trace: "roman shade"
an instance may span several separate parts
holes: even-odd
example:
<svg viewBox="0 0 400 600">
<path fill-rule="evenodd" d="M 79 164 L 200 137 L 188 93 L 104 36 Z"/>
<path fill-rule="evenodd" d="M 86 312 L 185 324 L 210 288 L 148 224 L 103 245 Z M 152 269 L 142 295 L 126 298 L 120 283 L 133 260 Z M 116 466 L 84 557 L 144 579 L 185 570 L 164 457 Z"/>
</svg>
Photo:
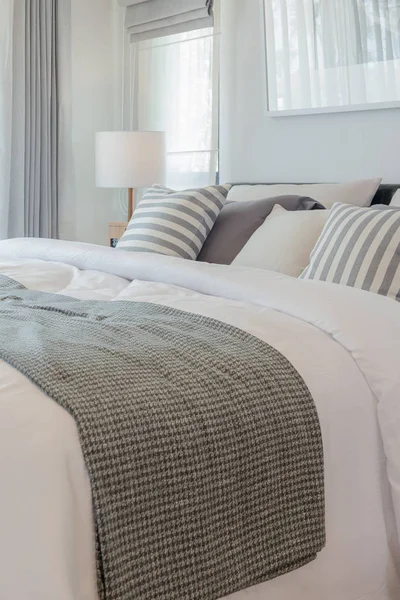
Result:
<svg viewBox="0 0 400 600">
<path fill-rule="evenodd" d="M 188 31 L 212 27 L 214 22 L 213 15 L 213 0 L 119 0 L 120 5 L 126 7 L 126 14 L 125 21 L 127 30 L 133 43 Z"/>
</svg>

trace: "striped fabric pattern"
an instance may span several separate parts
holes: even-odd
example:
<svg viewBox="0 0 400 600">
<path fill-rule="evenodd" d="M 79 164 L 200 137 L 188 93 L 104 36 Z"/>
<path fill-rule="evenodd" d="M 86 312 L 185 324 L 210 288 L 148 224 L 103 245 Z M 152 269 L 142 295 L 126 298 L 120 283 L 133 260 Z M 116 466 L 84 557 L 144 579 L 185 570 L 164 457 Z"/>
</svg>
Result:
<svg viewBox="0 0 400 600">
<path fill-rule="evenodd" d="M 319 280 L 341 284 L 377 293 L 400 301 L 400 210 L 376 208 L 360 208 L 343 204 L 335 204 L 319 239 L 311 254 L 309 265 L 299 278 Z"/>
<path fill-rule="evenodd" d="M 126 231 L 121 238 L 117 246 L 120 249 L 137 252 L 149 252 L 195 260 L 199 253 L 217 218 L 226 201 L 231 185 L 223 185 L 177 192 L 160 186 L 155 186 L 146 192 L 134 213 Z"/>
</svg>

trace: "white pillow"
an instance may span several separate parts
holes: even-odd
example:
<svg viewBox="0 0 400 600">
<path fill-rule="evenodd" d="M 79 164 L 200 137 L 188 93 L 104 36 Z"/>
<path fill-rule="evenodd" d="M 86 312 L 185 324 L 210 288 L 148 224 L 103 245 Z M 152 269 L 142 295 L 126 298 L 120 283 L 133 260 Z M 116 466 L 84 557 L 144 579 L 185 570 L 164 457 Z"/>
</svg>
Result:
<svg viewBox="0 0 400 600">
<path fill-rule="evenodd" d="M 400 207 L 400 190 L 398 190 L 394 195 L 391 201 L 390 206 L 396 207 Z"/>
<path fill-rule="evenodd" d="M 308 196 L 319 202 L 329 209 L 337 202 L 363 207 L 370 206 L 382 180 L 381 178 L 366 180 L 362 180 L 341 184 L 297 184 L 261 185 L 236 185 L 232 187 L 228 194 L 227 201 L 240 201 L 255 200 L 283 195 L 295 195 Z"/>
<path fill-rule="evenodd" d="M 270 215 L 256 231 L 232 263 L 233 265 L 259 268 L 279 272 L 296 277 L 300 275 L 309 264 L 310 254 L 322 231 L 328 218 L 330 210 L 287 211 L 279 205 L 276 205 Z"/>
</svg>

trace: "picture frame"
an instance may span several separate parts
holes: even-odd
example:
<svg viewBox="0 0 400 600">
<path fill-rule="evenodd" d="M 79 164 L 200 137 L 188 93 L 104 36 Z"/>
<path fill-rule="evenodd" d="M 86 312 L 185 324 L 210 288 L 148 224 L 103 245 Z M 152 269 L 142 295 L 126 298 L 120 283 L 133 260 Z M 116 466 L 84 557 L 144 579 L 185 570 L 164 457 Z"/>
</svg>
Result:
<svg viewBox="0 0 400 600">
<path fill-rule="evenodd" d="M 283 3 L 279 0 L 261 0 L 263 14 L 267 96 L 267 115 L 273 117 L 347 112 L 353 111 L 400 108 L 400 0 L 287 0 Z M 383 8 L 376 16 L 372 9 L 380 4 Z"/>
</svg>

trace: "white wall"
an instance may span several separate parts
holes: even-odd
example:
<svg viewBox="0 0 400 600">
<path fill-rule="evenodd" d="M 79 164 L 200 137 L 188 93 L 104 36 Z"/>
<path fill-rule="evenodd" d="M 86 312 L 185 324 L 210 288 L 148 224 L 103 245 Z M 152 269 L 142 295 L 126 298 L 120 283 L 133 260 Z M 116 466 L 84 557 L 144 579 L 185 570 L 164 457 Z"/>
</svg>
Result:
<svg viewBox="0 0 400 600">
<path fill-rule="evenodd" d="M 60 237 L 70 239 L 103 244 L 107 242 L 107 221 L 120 219 L 118 193 L 113 190 L 95 188 L 95 159 L 94 144 L 96 131 L 119 129 L 120 125 L 121 103 L 121 82 L 122 12 L 116 0 L 71 0 L 62 3 L 61 52 L 61 141 L 60 174 L 61 183 L 60 198 L 61 207 L 60 222 Z"/>
<path fill-rule="evenodd" d="M 265 70 L 262 17 L 262 0 L 222 0 L 221 109 L 221 180 L 226 181 L 302 182 L 341 181 L 378 176 L 382 176 L 386 182 L 400 183 L 400 109 L 306 116 L 270 118 L 266 114 Z"/>
</svg>

